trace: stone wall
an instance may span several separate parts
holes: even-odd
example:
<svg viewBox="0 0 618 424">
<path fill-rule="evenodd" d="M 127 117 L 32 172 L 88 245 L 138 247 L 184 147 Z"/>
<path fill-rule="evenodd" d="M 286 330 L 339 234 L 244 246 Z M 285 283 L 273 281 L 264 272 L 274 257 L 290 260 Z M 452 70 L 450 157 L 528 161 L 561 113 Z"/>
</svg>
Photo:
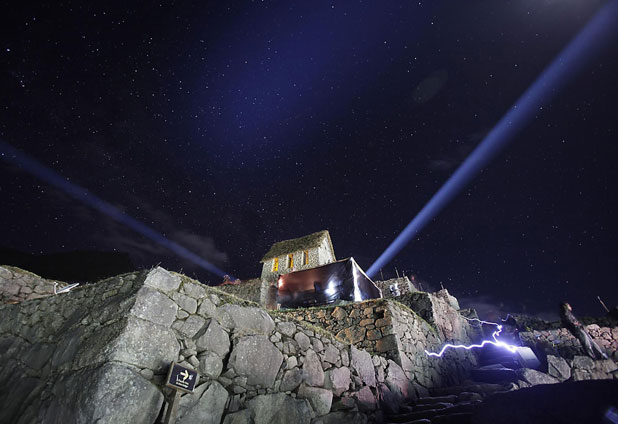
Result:
<svg viewBox="0 0 618 424">
<path fill-rule="evenodd" d="M 572 359 L 578 355 L 583 355 L 584 352 L 579 341 L 565 327 L 556 329 L 539 331 L 535 330 L 530 332 L 521 332 L 520 335 L 523 343 L 538 350 L 539 349 L 551 354 L 553 353 L 565 358 Z M 597 323 L 584 326 L 593 339 L 606 353 L 610 357 L 618 362 L 618 327 L 600 327 Z"/>
<path fill-rule="evenodd" d="M 177 423 L 271 423 L 366 422 L 368 418 L 378 419 L 379 410 L 397 410 L 400 400 L 424 393 L 422 387 L 413 386 L 398 363 L 338 341 L 323 329 L 282 316 L 273 317 L 251 303 L 161 268 L 149 271 L 124 275 L 75 289 L 65 294 L 0 306 L 0 363 L 4 364 L 0 372 L 0 423 L 153 423 L 164 411 L 164 397 L 169 392 L 163 385 L 167 370 L 172 361 L 198 370 L 202 377 L 194 393 L 181 396 Z"/>
<path fill-rule="evenodd" d="M 216 286 L 218 289 L 246 300 L 259 304 L 260 302 L 261 279 L 257 278 L 256 279 L 244 280 L 238 284 L 228 284 L 224 285 Z"/>
<path fill-rule="evenodd" d="M 9 303 L 15 303 L 27 300 L 46 297 L 54 294 L 54 281 L 45 279 L 35 274 L 20 269 L 15 267 L 4 265 L 0 267 L 0 304 Z M 58 290 L 66 285 L 66 283 L 58 282 Z"/>
<path fill-rule="evenodd" d="M 350 303 L 334 306 L 281 310 L 276 313 L 282 316 L 294 317 L 300 321 L 314 324 L 328 331 L 341 340 L 373 353 L 390 351 L 382 341 L 384 337 L 392 334 L 391 327 L 391 314 L 384 299 L 373 299 L 360 302 Z M 391 359 L 397 357 L 393 355 Z"/>
<path fill-rule="evenodd" d="M 476 358 L 469 352 L 450 352 L 442 358 L 433 358 L 426 355 L 425 350 L 438 351 L 445 342 L 469 343 L 478 340 L 480 335 L 477 329 L 469 324 L 455 309 L 456 301 L 445 291 L 432 294 L 420 292 L 391 299 L 379 299 L 328 307 L 278 311 L 280 315 L 293 317 L 299 320 L 317 325 L 336 335 L 340 339 L 397 364 L 404 370 L 408 379 L 423 388 L 431 388 L 463 381 L 468 375 L 468 370 L 476 366 Z M 418 308 L 419 313 L 413 310 L 410 305 Z"/>
</svg>

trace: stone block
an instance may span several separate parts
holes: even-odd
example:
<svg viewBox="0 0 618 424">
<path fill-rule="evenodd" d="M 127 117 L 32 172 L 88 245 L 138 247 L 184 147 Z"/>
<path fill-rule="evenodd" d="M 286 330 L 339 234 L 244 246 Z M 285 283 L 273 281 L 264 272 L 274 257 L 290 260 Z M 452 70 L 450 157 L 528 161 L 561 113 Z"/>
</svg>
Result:
<svg viewBox="0 0 618 424">
<path fill-rule="evenodd" d="M 324 386 L 324 372 L 320 360 L 318 356 L 311 348 L 306 351 L 302 368 L 305 374 L 305 381 L 308 385 L 313 386 Z"/>
<path fill-rule="evenodd" d="M 116 339 L 102 349 L 100 358 L 110 360 L 123 362 L 143 368 L 148 368 L 158 372 L 167 368 L 172 361 L 176 359 L 180 350 L 180 346 L 174 333 L 168 328 L 151 323 L 151 322 L 129 317 L 126 326 Z M 85 344 L 80 352 L 93 351 L 94 346 Z M 81 360 L 83 356 L 79 355 Z"/>
<path fill-rule="evenodd" d="M 309 424 L 314 416 L 314 413 L 306 399 L 296 399 L 284 394 L 281 393 L 277 394 L 269 394 L 259 395 L 247 402 L 248 409 L 250 409 L 254 420 L 254 424 Z"/>
<path fill-rule="evenodd" d="M 197 312 L 197 300 L 191 297 L 184 294 L 175 291 L 172 295 L 172 299 L 177 303 L 179 307 L 186 311 L 190 314 L 193 314 Z"/>
<path fill-rule="evenodd" d="M 238 375 L 242 375 L 248 378 L 247 383 L 251 385 L 260 385 L 263 387 L 269 388 L 273 386 L 275 379 L 283 361 L 283 355 L 269 340 L 267 336 L 260 335 L 241 337 L 231 353 L 229 361 L 229 366 L 233 368 Z"/>
<path fill-rule="evenodd" d="M 311 345 L 311 342 L 308 336 L 301 332 L 297 332 L 294 336 L 294 339 L 298 344 L 301 350 L 304 351 L 308 349 Z"/>
<path fill-rule="evenodd" d="M 186 320 L 182 321 L 176 321 L 172 326 L 172 328 L 179 332 L 184 337 L 192 338 L 203 328 L 207 321 L 203 317 L 196 315 L 190 315 Z"/>
<path fill-rule="evenodd" d="M 333 393 L 329 390 L 320 388 L 305 386 L 303 385 L 298 391 L 298 398 L 308 400 L 316 416 L 322 416 L 330 412 L 332 403 Z"/>
<path fill-rule="evenodd" d="M 176 290 L 180 287 L 181 280 L 180 276 L 176 274 L 173 274 L 161 267 L 157 267 L 148 273 L 143 285 L 151 287 L 164 292 L 168 292 Z"/>
<path fill-rule="evenodd" d="M 193 283 L 186 281 L 183 286 L 183 291 L 189 296 L 196 299 L 200 299 L 206 295 L 206 288 L 201 285 L 202 284 Z"/>
<path fill-rule="evenodd" d="M 279 387 L 279 391 L 283 392 L 295 390 L 304 380 L 304 372 L 297 368 L 292 369 L 288 370 L 284 373 L 283 378 Z"/>
<path fill-rule="evenodd" d="M 215 317 L 224 328 L 243 334 L 252 334 L 256 333 L 270 336 L 274 330 L 275 325 L 271 317 L 265 311 L 260 308 L 252 307 L 242 307 L 237 305 L 227 304 L 217 308 Z"/>
<path fill-rule="evenodd" d="M 227 390 L 216 381 L 213 381 L 197 387 L 193 394 L 187 394 L 182 397 L 179 406 L 177 424 L 220 424 L 227 400 L 229 396 Z"/>
<path fill-rule="evenodd" d="M 198 367 L 198 372 L 202 375 L 212 379 L 218 378 L 222 371 L 223 367 L 223 362 L 221 358 L 216 353 L 212 352 L 205 352 L 198 357 L 199 362 Z"/>
<path fill-rule="evenodd" d="M 350 370 L 346 367 L 342 367 L 338 368 L 332 368 L 325 372 L 325 382 L 324 386 L 332 391 L 336 396 L 340 396 L 349 389 L 351 382 Z"/>
<path fill-rule="evenodd" d="M 377 383 L 375 376 L 375 369 L 372 360 L 371 355 L 367 352 L 363 350 L 360 350 L 353 346 L 350 346 L 350 358 L 351 366 L 357 373 L 364 383 L 369 386 L 375 387 Z"/>
<path fill-rule="evenodd" d="M 178 309 L 177 304 L 168 297 L 157 290 L 147 286 L 142 286 L 137 293 L 136 301 L 130 311 L 131 314 L 137 317 L 163 326 L 170 327 L 175 320 Z"/>
<path fill-rule="evenodd" d="M 228 334 L 223 329 L 217 321 L 212 320 L 204 334 L 198 337 L 196 341 L 196 348 L 199 353 L 205 350 L 215 352 L 223 359 L 228 353 L 230 349 L 230 342 Z"/>
</svg>

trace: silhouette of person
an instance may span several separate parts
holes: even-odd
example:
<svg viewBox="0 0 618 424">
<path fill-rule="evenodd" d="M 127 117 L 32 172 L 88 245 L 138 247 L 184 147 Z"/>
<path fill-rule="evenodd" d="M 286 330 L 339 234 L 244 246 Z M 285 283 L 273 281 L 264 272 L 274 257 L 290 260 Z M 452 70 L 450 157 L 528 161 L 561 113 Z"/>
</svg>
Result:
<svg viewBox="0 0 618 424">
<path fill-rule="evenodd" d="M 607 359 L 607 356 L 601 349 L 587 332 L 582 324 L 573 314 L 571 305 L 565 301 L 560 304 L 560 315 L 562 324 L 579 340 L 586 354 L 593 359 Z"/>
</svg>

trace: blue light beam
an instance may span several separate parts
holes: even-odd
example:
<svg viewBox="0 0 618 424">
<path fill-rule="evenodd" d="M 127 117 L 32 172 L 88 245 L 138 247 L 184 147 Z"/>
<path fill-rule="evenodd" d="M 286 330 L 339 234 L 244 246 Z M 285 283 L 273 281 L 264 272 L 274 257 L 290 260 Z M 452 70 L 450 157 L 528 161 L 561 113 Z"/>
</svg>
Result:
<svg viewBox="0 0 618 424">
<path fill-rule="evenodd" d="M 56 172 L 0 139 L 0 158 L 13 163 L 40 179 L 58 188 L 70 196 L 132 229 L 136 232 L 161 245 L 183 258 L 218 276 L 223 277 L 226 273 L 211 263 L 180 245 L 168 239 L 153 229 L 124 213 L 114 206 L 81 187 L 69 181 Z"/>
<path fill-rule="evenodd" d="M 609 44 L 618 29 L 618 0 L 611 0 L 597 13 L 523 94 L 493 128 L 490 132 L 405 228 L 369 268 L 367 274 L 372 277 L 391 260 L 479 173 L 481 169 L 489 164 L 491 160 L 511 142 L 515 136 L 539 110 L 546 103 L 580 71 L 591 61 L 593 57 Z"/>
</svg>

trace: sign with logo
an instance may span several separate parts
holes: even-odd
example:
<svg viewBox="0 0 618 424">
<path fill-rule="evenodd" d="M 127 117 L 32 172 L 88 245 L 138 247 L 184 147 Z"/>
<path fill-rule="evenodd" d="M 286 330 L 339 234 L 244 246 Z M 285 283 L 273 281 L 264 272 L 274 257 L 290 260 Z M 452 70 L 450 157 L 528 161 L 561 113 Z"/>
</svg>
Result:
<svg viewBox="0 0 618 424">
<path fill-rule="evenodd" d="M 189 393 L 193 392 L 194 388 L 198 381 L 199 377 L 198 373 L 196 371 L 172 362 L 166 382 L 166 386 Z"/>
</svg>

